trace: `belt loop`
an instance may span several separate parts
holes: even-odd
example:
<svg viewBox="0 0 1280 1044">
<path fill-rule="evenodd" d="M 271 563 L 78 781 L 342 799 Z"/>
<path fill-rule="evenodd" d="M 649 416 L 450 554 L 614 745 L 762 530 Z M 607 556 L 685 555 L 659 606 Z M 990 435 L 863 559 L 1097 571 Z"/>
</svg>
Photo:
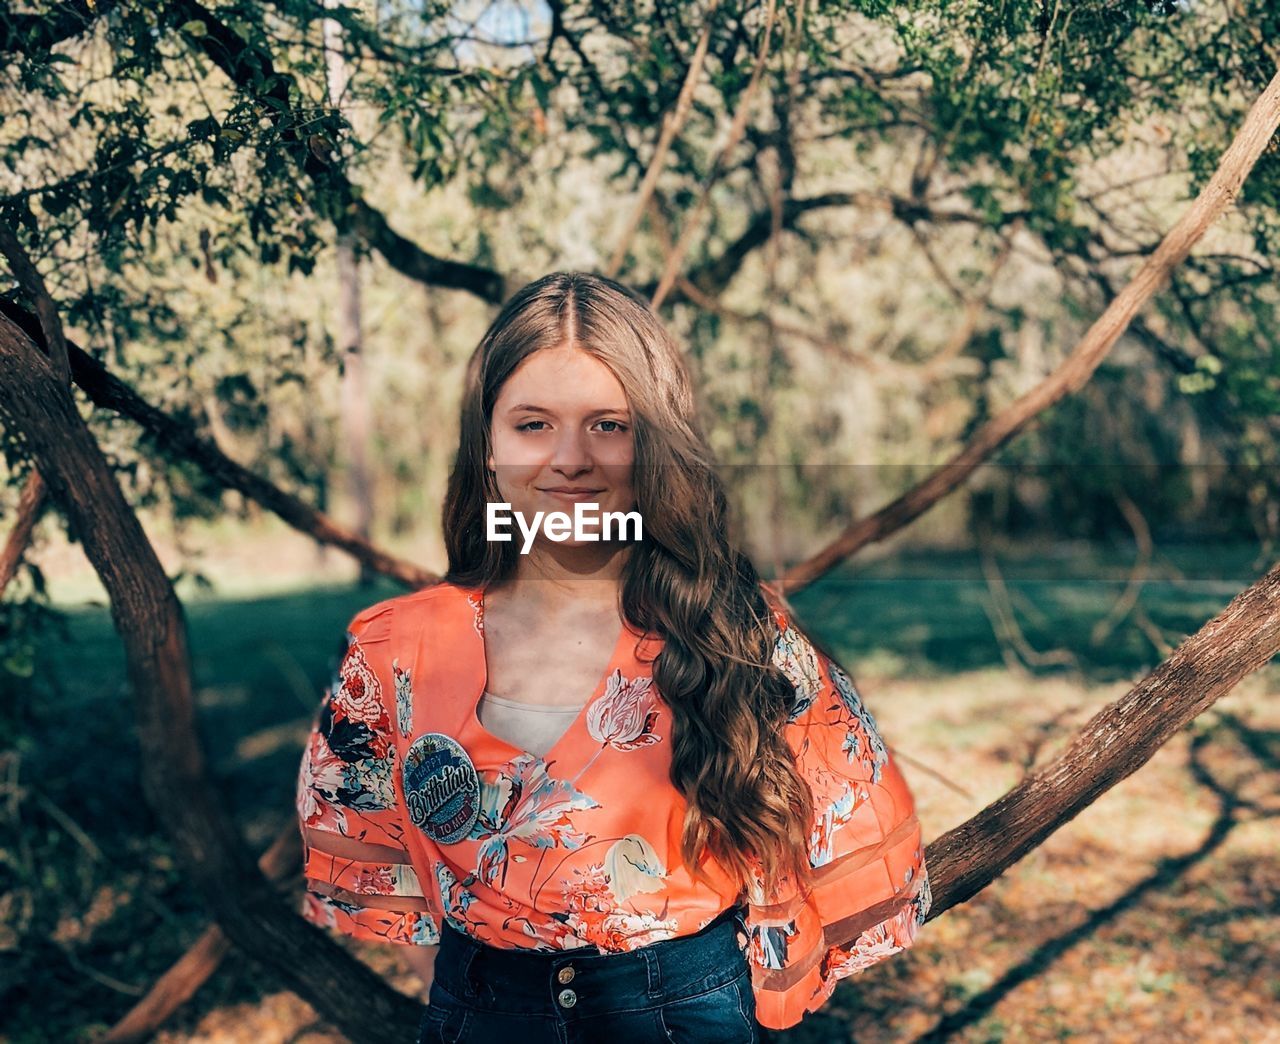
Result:
<svg viewBox="0 0 1280 1044">
<path fill-rule="evenodd" d="M 481 983 L 473 977 L 473 966 L 481 951 L 470 939 L 460 960 L 459 977 L 466 1000 L 476 1000 L 479 996 Z"/>
<path fill-rule="evenodd" d="M 641 947 L 636 951 L 644 958 L 645 962 L 648 981 L 648 996 L 650 1000 L 660 1000 L 663 992 L 659 962 L 651 947 Z"/>
</svg>

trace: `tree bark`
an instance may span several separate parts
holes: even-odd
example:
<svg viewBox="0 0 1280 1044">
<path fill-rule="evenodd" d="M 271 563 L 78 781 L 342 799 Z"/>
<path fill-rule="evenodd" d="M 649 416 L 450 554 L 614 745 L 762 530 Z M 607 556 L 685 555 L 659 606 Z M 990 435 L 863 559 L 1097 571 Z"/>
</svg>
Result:
<svg viewBox="0 0 1280 1044">
<path fill-rule="evenodd" d="M 260 871 L 208 782 L 205 758 L 197 735 L 185 622 L 180 603 L 154 551 L 67 390 L 32 342 L 8 320 L 0 317 L 0 417 L 24 445 L 48 485 L 50 495 L 67 516 L 110 597 L 112 616 L 123 644 L 136 705 L 144 794 L 172 841 L 184 874 L 204 899 L 217 923 L 238 948 L 265 966 L 354 1042 L 412 1040 L 421 1012 L 420 1005 L 391 989 L 376 973 L 347 954 L 334 940 L 287 909 Z"/>
<path fill-rule="evenodd" d="M 65 385 L 70 379 L 68 352 L 65 334 L 57 308 L 39 272 L 13 229 L 5 221 L 0 221 L 0 250 L 26 295 L 34 304 L 44 348 L 60 381 Z M 0 596 L 15 576 L 46 502 L 47 487 L 38 470 L 33 470 L 27 478 L 20 495 L 17 516 L 0 555 Z"/>
<path fill-rule="evenodd" d="M 1280 123 L 1280 76 L 1278 72 L 1251 108 L 1235 138 L 1224 153 L 1211 180 L 1134 276 L 1053 374 L 983 426 L 960 452 L 913 488 L 873 514 L 850 525 L 835 541 L 785 573 L 778 586 L 788 595 L 810 584 L 862 547 L 894 533 L 962 485 L 971 473 L 1000 447 L 1029 426 L 1048 408 L 1085 385 L 1139 310 L 1165 282 L 1209 227 L 1227 210 Z"/>
</svg>

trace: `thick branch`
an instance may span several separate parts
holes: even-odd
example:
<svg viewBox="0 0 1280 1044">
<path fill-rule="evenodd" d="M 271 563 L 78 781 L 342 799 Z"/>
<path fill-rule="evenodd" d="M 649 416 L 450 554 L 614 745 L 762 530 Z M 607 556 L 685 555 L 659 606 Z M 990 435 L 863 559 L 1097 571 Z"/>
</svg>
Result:
<svg viewBox="0 0 1280 1044">
<path fill-rule="evenodd" d="M 1244 181 L 1280 124 L 1280 72 L 1252 107 L 1209 183 L 1138 271 L 1053 374 L 983 426 L 967 446 L 924 481 L 872 515 L 849 526 L 842 535 L 812 557 L 792 568 L 780 581 L 787 594 L 808 585 L 863 546 L 893 534 L 964 483 L 971 473 L 987 458 L 1059 400 L 1084 386 L 1134 317 L 1217 218 L 1231 205 Z"/>
<path fill-rule="evenodd" d="M 373 971 L 347 954 L 334 940 L 287 909 L 258 868 L 208 781 L 205 758 L 197 736 L 185 623 L 181 606 L 160 563 L 65 386 L 25 333 L 0 317 L 0 417 L 24 445 L 49 486 L 50 495 L 67 516 L 110 597 L 113 618 L 123 644 L 136 703 L 144 793 L 173 842 L 182 868 L 234 945 L 261 963 L 354 1041 L 412 1040 L 421 1007 L 388 987 Z"/>
<path fill-rule="evenodd" d="M 746 228 L 720 255 L 690 269 L 686 281 L 706 294 L 716 296 L 724 292 L 750 255 L 768 241 L 772 233 L 773 219 L 772 211 L 766 209 L 755 213 Z M 814 210 L 836 207 L 859 206 L 890 208 L 890 202 L 884 197 L 874 193 L 829 192 L 811 198 L 784 198 L 781 210 L 781 228 L 794 229 L 802 216 Z M 678 282 L 666 299 L 670 301 L 678 300 L 680 294 Z M 653 290 L 645 289 L 651 296 L 656 290 L 656 283 Z"/>
<path fill-rule="evenodd" d="M 362 199 L 353 197 L 348 204 L 352 230 L 367 246 L 381 254 L 392 268 L 409 278 L 429 286 L 464 290 L 489 303 L 502 304 L 518 286 L 508 284 L 508 277 L 482 266 L 440 258 L 430 253 L 391 228 L 385 216 Z M 342 178 L 346 192 L 352 191 Z"/>
<path fill-rule="evenodd" d="M 189 425 L 172 418 L 143 400 L 136 392 L 72 342 L 67 343 L 73 379 L 97 406 L 116 412 L 138 423 L 153 439 L 161 452 L 175 458 L 188 460 L 199 466 L 209 477 L 225 488 L 236 490 L 276 514 L 289 525 L 320 542 L 341 549 L 372 570 L 416 589 L 438 581 L 437 575 L 414 564 L 377 549 L 348 528 L 233 461 Z M 9 301 L 0 299 L 0 313 L 12 320 L 35 341 L 37 334 L 31 315 Z"/>
<path fill-rule="evenodd" d="M 100 1039 L 100 1044 L 120 1044 L 150 1040 L 160 1026 L 189 1000 L 216 970 L 231 948 L 231 944 L 217 923 L 210 925 L 180 959 L 159 978 L 145 996 Z M 287 886 L 297 877 L 301 858 L 301 838 L 296 821 L 291 819 L 257 863 L 262 873 L 277 886 Z"/>
<path fill-rule="evenodd" d="M 11 227 L 5 221 L 0 221 L 0 253 L 4 256 L 23 291 L 35 306 L 43 342 L 42 346 L 52 361 L 55 371 L 66 384 L 70 381 L 66 338 L 57 307 L 34 263 Z"/>
<path fill-rule="evenodd" d="M 1280 563 L 1259 580 L 1236 596 L 1222 612 L 1180 645 L 1173 655 L 1125 695 L 1088 721 L 1064 755 L 1031 776 L 969 820 L 932 842 L 926 852 L 933 896 L 930 918 L 966 901 L 1111 788 L 1143 766 L 1168 739 L 1234 687 L 1241 679 L 1266 664 L 1280 649 Z"/>
<path fill-rule="evenodd" d="M 46 487 L 38 471 L 32 471 L 23 486 L 15 519 L 0 553 L 0 596 L 2 596 L 16 574 L 19 565 L 32 537 L 35 526 L 46 503 Z"/>
<path fill-rule="evenodd" d="M 242 90 L 272 102 L 261 111 L 280 131 L 282 140 L 296 147 L 304 171 L 318 190 L 338 196 L 341 211 L 366 244 L 380 253 L 393 268 L 410 278 L 431 286 L 465 290 L 495 305 L 504 301 L 512 289 L 501 274 L 482 266 L 444 259 L 427 251 L 392 229 L 384 215 L 365 201 L 343 171 L 322 159 L 297 130 L 295 125 L 306 122 L 296 113 L 290 94 L 291 76 L 276 71 L 271 55 L 261 46 L 252 45 L 195 0 L 173 0 L 166 8 L 175 25 L 203 24 L 205 32 L 197 36 L 186 30 L 190 43 L 198 48 Z"/>
<path fill-rule="evenodd" d="M 69 366 L 65 333 L 55 304 L 38 270 L 12 228 L 0 220 L 0 249 L 23 290 L 35 304 L 45 348 L 53 362 L 55 372 L 64 385 L 69 382 Z M 46 502 L 47 488 L 38 470 L 33 470 L 28 477 L 21 493 L 16 519 L 0 555 L 0 596 L 6 590 L 16 573 Z"/>
</svg>

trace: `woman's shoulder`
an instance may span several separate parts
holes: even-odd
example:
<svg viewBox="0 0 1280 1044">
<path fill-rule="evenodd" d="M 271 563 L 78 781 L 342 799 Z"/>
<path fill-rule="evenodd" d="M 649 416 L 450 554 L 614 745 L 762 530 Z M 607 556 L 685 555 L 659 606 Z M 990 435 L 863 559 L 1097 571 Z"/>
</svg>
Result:
<svg viewBox="0 0 1280 1044">
<path fill-rule="evenodd" d="M 759 580 L 759 590 L 772 617 L 779 630 L 784 630 L 793 624 L 792 613 L 786 600 L 776 585 L 764 580 Z"/>
<path fill-rule="evenodd" d="M 476 593 L 472 589 L 442 580 L 416 591 L 382 600 L 362 609 L 353 616 L 347 628 L 348 635 L 366 645 L 391 639 L 393 623 L 404 621 L 406 617 L 417 618 L 434 612 L 445 606 L 470 599 Z"/>
</svg>

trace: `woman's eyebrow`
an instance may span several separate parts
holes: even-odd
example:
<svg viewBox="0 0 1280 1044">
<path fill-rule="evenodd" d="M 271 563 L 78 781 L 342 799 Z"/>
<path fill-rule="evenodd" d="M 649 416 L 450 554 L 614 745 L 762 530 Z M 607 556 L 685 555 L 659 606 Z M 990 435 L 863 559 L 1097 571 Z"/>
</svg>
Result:
<svg viewBox="0 0 1280 1044">
<path fill-rule="evenodd" d="M 541 413 L 551 416 L 555 415 L 554 411 L 534 404 L 520 403 L 509 408 L 508 413 L 525 412 Z M 613 413 L 630 416 L 627 407 L 610 407 L 595 410 L 588 413 L 586 418 L 592 418 L 600 415 Z"/>
</svg>

